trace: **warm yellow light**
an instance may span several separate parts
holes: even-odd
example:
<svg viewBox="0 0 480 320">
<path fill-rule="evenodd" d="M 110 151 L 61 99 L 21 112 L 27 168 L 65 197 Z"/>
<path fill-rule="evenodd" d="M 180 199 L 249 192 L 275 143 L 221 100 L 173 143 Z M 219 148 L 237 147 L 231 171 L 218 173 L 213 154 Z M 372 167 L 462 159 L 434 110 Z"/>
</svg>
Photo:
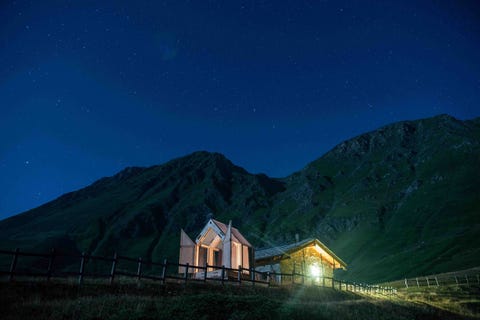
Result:
<svg viewBox="0 0 480 320">
<path fill-rule="evenodd" d="M 318 265 L 314 264 L 310 266 L 310 275 L 318 281 L 321 275 L 321 269 Z"/>
</svg>

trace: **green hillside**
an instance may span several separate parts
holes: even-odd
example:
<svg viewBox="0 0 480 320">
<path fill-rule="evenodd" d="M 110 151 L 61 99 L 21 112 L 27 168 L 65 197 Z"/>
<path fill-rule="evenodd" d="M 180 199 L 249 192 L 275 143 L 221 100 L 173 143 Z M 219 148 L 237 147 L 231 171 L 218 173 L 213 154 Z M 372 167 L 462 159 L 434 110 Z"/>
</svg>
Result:
<svg viewBox="0 0 480 320">
<path fill-rule="evenodd" d="M 480 246 L 476 235 L 480 234 L 480 118 L 462 122 L 445 114 L 434 118 L 396 123 L 341 143 L 325 155 L 309 164 L 302 170 L 283 179 L 251 174 L 217 153 L 197 152 L 162 165 L 145 168 L 128 168 L 109 178 L 104 178 L 85 188 L 65 195 L 44 205 L 0 222 L 0 247 L 45 251 L 52 247 L 69 252 L 87 252 L 110 255 L 115 250 L 123 255 L 144 257 L 155 260 L 177 258 L 180 227 L 193 236 L 202 228 L 211 211 L 218 220 L 232 221 L 253 244 L 259 247 L 293 241 L 296 232 L 303 238 L 315 236 L 325 243 L 350 265 L 348 272 L 342 276 L 352 279 L 376 282 L 428 273 L 434 273 L 466 268 L 480 265 Z"/>
<path fill-rule="evenodd" d="M 309 164 L 304 170 L 289 177 L 286 192 L 277 196 L 272 212 L 273 216 L 282 217 L 284 233 L 311 233 L 321 238 L 336 252 L 349 263 L 348 278 L 370 281 L 378 281 L 463 268 L 480 264 L 477 236 L 480 232 L 480 129 L 478 120 L 461 122 L 451 117 L 443 116 L 417 121 L 396 123 L 344 142 L 319 159 Z M 277 234 L 276 226 L 270 225 L 267 234 Z M 303 223 L 291 225 L 287 222 L 299 220 Z"/>
</svg>

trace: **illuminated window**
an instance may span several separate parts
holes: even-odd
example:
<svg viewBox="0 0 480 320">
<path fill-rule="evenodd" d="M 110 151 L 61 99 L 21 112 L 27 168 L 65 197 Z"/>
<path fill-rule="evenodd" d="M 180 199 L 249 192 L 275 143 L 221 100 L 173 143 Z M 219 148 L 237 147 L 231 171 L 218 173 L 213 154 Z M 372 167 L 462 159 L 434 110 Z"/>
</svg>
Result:
<svg viewBox="0 0 480 320">
<path fill-rule="evenodd" d="M 310 275 L 315 281 L 319 281 L 321 276 L 322 276 L 322 272 L 320 267 L 316 264 L 312 264 L 311 266 L 310 264 Z"/>
</svg>

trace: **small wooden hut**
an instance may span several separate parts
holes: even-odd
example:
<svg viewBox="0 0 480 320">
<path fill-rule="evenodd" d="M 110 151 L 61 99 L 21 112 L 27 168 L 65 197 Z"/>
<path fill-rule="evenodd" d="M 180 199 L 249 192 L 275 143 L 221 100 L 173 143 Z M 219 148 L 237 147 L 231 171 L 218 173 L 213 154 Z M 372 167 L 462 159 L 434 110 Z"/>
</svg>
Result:
<svg viewBox="0 0 480 320">
<path fill-rule="evenodd" d="M 205 267 L 206 265 L 238 269 L 240 267 L 247 269 L 253 266 L 253 249 L 251 245 L 239 231 L 239 230 L 233 227 L 231 221 L 227 225 L 211 218 L 194 241 L 181 229 L 179 263 Z M 192 268 L 187 272 L 199 274 L 203 275 L 203 270 Z M 185 267 L 179 267 L 179 273 L 185 273 Z M 208 268 L 213 273 L 208 276 L 214 276 L 215 268 Z"/>
<path fill-rule="evenodd" d="M 255 255 L 255 266 L 257 271 L 268 271 L 277 273 L 290 274 L 294 272 L 298 274 L 302 274 L 318 280 L 324 277 L 328 278 L 332 278 L 334 269 L 346 269 L 346 263 L 337 256 L 321 242 L 317 239 L 313 238 L 303 240 L 288 244 L 256 250 Z M 282 282 L 282 278 L 277 276 L 276 282 Z"/>
</svg>

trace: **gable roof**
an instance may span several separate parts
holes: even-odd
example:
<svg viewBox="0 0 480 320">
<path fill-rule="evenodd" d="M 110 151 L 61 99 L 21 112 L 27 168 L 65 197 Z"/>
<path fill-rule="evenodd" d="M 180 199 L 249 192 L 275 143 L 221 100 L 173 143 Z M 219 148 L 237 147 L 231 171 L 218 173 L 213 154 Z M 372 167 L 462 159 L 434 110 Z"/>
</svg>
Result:
<svg viewBox="0 0 480 320">
<path fill-rule="evenodd" d="M 255 261 L 266 260 L 273 260 L 274 258 L 281 259 L 289 257 L 291 253 L 302 249 L 308 246 L 313 245 L 317 245 L 327 253 L 332 259 L 338 263 L 341 268 L 346 268 L 347 264 L 341 259 L 332 252 L 329 248 L 316 238 L 308 238 L 295 243 L 287 244 L 282 245 L 269 248 L 260 249 L 255 251 Z"/>
<path fill-rule="evenodd" d="M 242 244 L 251 247 L 251 245 L 239 231 L 237 228 L 233 227 L 231 227 L 231 232 L 234 237 Z M 224 237 L 227 232 L 228 226 L 225 224 L 217 220 L 213 219 L 211 219 L 218 227 L 223 233 L 223 235 Z"/>
<path fill-rule="evenodd" d="M 197 241 L 204 235 L 206 234 L 209 228 L 210 228 L 219 235 L 222 239 L 223 240 L 226 235 L 228 227 L 227 225 L 219 221 L 214 219 L 210 219 L 197 237 Z M 231 227 L 231 233 L 233 238 L 238 242 L 246 246 L 251 247 L 253 247 L 252 246 L 239 231 L 237 228 Z"/>
</svg>

